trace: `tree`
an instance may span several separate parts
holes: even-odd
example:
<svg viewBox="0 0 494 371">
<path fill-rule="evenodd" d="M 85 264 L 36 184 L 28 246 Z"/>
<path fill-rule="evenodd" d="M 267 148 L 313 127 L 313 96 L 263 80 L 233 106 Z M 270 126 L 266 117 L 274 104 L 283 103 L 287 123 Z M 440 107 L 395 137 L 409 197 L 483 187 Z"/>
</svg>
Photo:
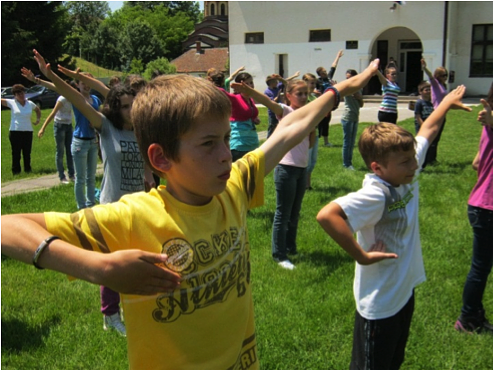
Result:
<svg viewBox="0 0 494 371">
<path fill-rule="evenodd" d="M 25 83 L 20 74 L 20 70 L 23 66 L 37 72 L 37 65 L 33 58 L 32 48 L 38 49 L 46 59 L 54 65 L 58 63 L 73 67 L 63 56 L 63 41 L 69 29 L 66 10 L 59 3 L 47 1 L 41 2 L 14 2 L 2 1 L 1 6 L 2 38 L 2 86 L 8 86 L 20 82 Z"/>
<path fill-rule="evenodd" d="M 127 25 L 120 39 L 120 43 L 119 47 L 121 54 L 121 62 L 126 70 L 133 59 L 141 60 L 144 65 L 164 54 L 165 51 L 162 43 L 157 36 L 153 28 L 146 21 L 135 21 Z"/>
<path fill-rule="evenodd" d="M 111 12 L 107 1 L 68 1 L 64 3 L 69 15 L 72 26 L 72 30 L 68 36 L 66 46 L 70 54 L 85 58 L 89 60 L 95 61 L 95 57 L 91 52 L 92 40 L 96 33 L 100 24 Z"/>
<path fill-rule="evenodd" d="M 150 62 L 146 65 L 146 69 L 143 74 L 143 76 L 146 80 L 150 80 L 153 74 L 153 73 L 157 72 L 160 74 L 171 74 L 176 73 L 176 68 L 174 65 L 170 64 L 168 60 L 165 58 L 160 58 Z"/>
</svg>

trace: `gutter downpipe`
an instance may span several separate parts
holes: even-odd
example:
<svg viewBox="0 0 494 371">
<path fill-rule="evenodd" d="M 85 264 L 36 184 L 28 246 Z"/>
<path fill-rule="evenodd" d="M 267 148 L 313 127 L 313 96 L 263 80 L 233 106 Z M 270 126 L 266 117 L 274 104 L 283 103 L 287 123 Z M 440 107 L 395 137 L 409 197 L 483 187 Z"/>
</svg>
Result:
<svg viewBox="0 0 494 371">
<path fill-rule="evenodd" d="M 444 23 L 443 34 L 442 63 L 443 64 L 441 65 L 446 67 L 446 59 L 447 47 L 448 27 L 448 20 L 449 6 L 449 2 L 445 0 L 444 13 L 444 20 L 443 25 Z"/>
</svg>

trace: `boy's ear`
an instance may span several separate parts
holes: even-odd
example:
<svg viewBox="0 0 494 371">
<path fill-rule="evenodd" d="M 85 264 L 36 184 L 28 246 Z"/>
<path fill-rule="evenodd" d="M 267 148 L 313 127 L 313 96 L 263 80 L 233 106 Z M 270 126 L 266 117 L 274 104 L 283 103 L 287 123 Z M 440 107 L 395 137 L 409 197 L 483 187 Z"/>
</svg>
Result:
<svg viewBox="0 0 494 371">
<path fill-rule="evenodd" d="M 165 155 L 162 146 L 156 143 L 154 143 L 149 146 L 147 153 L 152 167 L 161 172 L 166 173 L 171 167 L 172 163 Z"/>
<path fill-rule="evenodd" d="M 372 172 L 381 177 L 382 175 L 382 165 L 377 162 L 373 161 L 375 162 L 371 162 L 370 167 L 372 171 Z"/>
</svg>

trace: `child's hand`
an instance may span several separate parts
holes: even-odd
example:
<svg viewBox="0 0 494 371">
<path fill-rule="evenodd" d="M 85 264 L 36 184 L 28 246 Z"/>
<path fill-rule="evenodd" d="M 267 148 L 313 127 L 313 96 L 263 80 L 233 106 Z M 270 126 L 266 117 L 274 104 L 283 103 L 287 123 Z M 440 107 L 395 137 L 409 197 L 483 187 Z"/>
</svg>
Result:
<svg viewBox="0 0 494 371">
<path fill-rule="evenodd" d="M 50 74 L 51 73 L 52 73 L 51 69 L 50 64 L 47 64 L 44 58 L 40 55 L 36 49 L 34 49 L 33 48 L 34 58 L 38 64 L 39 67 L 41 72 L 47 77 L 49 78 Z"/>
<path fill-rule="evenodd" d="M 158 293 L 174 291 L 180 285 L 181 277 L 176 273 L 156 265 L 161 264 L 167 261 L 167 255 L 150 253 L 140 250 L 123 250 L 108 254 L 104 254 L 106 261 L 106 266 L 102 272 L 101 284 L 121 293 L 139 295 L 154 295 Z"/>
<path fill-rule="evenodd" d="M 366 255 L 366 261 L 362 262 L 359 262 L 359 264 L 364 265 L 368 265 L 376 263 L 385 259 L 394 259 L 398 258 L 397 254 L 393 253 L 386 253 L 386 245 L 381 241 L 377 241 L 369 250 Z"/>
<path fill-rule="evenodd" d="M 427 67 L 425 59 L 421 59 L 421 66 L 422 70 L 423 70 Z"/>
<path fill-rule="evenodd" d="M 463 104 L 462 101 L 463 96 L 466 90 L 466 88 L 464 85 L 460 85 L 455 89 L 448 94 L 444 99 L 449 105 L 450 110 L 451 109 L 459 109 L 464 110 L 471 113 L 472 109 L 471 108 Z"/>
<path fill-rule="evenodd" d="M 60 65 L 58 65 L 58 70 L 67 76 L 72 78 L 73 79 L 78 79 L 80 70 L 80 68 L 78 68 L 74 71 L 68 69 Z"/>
<path fill-rule="evenodd" d="M 231 88 L 236 92 L 247 95 L 247 96 L 251 96 L 251 94 L 252 88 L 251 88 L 244 83 L 238 83 L 235 82 L 231 83 Z"/>
<path fill-rule="evenodd" d="M 21 68 L 21 73 L 23 77 L 24 77 L 28 80 L 32 82 L 35 82 L 35 77 L 32 71 L 24 67 Z"/>
<path fill-rule="evenodd" d="M 478 121 L 482 123 L 482 125 L 484 125 L 492 127 L 493 125 L 493 121 L 492 110 L 490 106 L 485 99 L 481 99 L 481 102 L 484 108 L 483 110 L 479 112 L 477 120 Z"/>
</svg>

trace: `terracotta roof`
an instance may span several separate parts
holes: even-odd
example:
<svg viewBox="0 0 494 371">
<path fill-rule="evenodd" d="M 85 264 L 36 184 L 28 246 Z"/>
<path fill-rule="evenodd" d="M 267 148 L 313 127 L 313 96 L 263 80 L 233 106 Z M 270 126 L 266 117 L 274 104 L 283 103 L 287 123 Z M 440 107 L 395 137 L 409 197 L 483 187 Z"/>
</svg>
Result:
<svg viewBox="0 0 494 371">
<path fill-rule="evenodd" d="M 226 71 L 226 66 L 228 59 L 228 48 L 224 48 L 202 49 L 199 54 L 195 48 L 185 52 L 185 53 L 170 62 L 170 63 L 175 65 L 177 69 L 177 73 L 183 73 L 206 72 L 209 68 L 214 68 L 220 71 Z"/>
</svg>

